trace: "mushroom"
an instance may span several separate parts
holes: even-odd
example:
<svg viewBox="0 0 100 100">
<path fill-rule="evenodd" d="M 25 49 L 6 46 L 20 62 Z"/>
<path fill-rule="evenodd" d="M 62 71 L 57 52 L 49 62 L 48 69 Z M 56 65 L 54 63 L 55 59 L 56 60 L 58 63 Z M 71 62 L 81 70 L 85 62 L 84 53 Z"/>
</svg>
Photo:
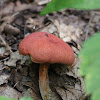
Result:
<svg viewBox="0 0 100 100">
<path fill-rule="evenodd" d="M 36 63 L 40 63 L 39 72 L 39 86 L 41 95 L 43 100 L 51 100 L 52 96 L 51 94 L 52 94 L 51 90 L 49 86 L 48 72 L 48 68 L 50 64 L 57 63 L 65 64 L 70 65 L 72 65 L 74 62 L 75 58 L 74 53 L 71 47 L 65 42 L 59 38 L 52 34 L 45 32 L 36 32 L 34 33 L 33 33 L 27 36 L 23 39 L 19 45 L 19 53 L 23 55 L 29 55 L 31 56 L 31 60 Z"/>
</svg>

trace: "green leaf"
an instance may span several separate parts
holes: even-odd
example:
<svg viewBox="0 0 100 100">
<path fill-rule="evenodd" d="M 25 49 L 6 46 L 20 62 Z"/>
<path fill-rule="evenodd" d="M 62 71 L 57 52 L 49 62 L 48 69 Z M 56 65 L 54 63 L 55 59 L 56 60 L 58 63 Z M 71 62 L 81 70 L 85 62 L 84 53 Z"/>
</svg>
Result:
<svg viewBox="0 0 100 100">
<path fill-rule="evenodd" d="M 58 11 L 65 8 L 70 8 L 83 9 L 89 10 L 98 9 L 100 8 L 100 0 L 53 0 L 47 4 L 46 8 L 44 8 L 40 14 L 42 15 L 47 14 L 54 11 Z"/>
<path fill-rule="evenodd" d="M 24 97 L 19 100 L 35 100 L 29 97 Z"/>
<path fill-rule="evenodd" d="M 8 97 L 4 96 L 0 96 L 0 100 L 17 100 L 19 99 L 14 98 L 12 99 Z M 33 100 L 35 100 L 29 97 L 23 97 L 19 100 Z"/>
<path fill-rule="evenodd" d="M 12 100 L 19 100 L 17 98 L 13 98 Z"/>
<path fill-rule="evenodd" d="M 0 100 L 11 100 L 11 99 L 5 96 L 0 96 Z"/>
<path fill-rule="evenodd" d="M 83 49 L 81 51 L 79 56 L 82 62 L 81 61 L 80 70 L 81 75 L 84 75 L 85 77 L 86 92 L 90 94 L 92 94 L 91 100 L 100 100 L 100 32 L 98 33 L 97 33 L 92 37 L 85 42 L 83 46 Z"/>
<path fill-rule="evenodd" d="M 91 99 L 94 100 L 99 100 L 100 96 L 100 91 L 98 89 L 93 95 Z"/>
</svg>

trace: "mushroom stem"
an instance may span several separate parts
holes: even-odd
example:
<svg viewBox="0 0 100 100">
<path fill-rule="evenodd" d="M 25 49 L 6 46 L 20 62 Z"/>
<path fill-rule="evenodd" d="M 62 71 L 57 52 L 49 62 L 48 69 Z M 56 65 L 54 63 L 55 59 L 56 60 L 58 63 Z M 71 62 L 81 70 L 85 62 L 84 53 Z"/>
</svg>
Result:
<svg viewBox="0 0 100 100">
<path fill-rule="evenodd" d="M 39 86 L 41 95 L 43 100 L 50 100 L 51 96 L 51 90 L 49 86 L 48 72 L 49 64 L 47 63 L 43 63 L 45 64 L 40 64 L 39 73 Z"/>
</svg>

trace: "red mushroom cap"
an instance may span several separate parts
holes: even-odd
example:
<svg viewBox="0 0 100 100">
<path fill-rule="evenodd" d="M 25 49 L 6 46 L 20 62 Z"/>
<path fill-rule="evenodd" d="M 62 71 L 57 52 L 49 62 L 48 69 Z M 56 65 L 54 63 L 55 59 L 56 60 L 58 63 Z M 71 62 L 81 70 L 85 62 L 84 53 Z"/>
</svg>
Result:
<svg viewBox="0 0 100 100">
<path fill-rule="evenodd" d="M 23 39 L 19 45 L 19 53 L 24 55 L 28 55 L 28 53 L 31 57 L 33 62 L 40 63 L 60 63 L 64 64 L 71 65 L 74 63 L 75 58 L 74 53 L 71 47 L 65 42 L 59 38 L 52 34 L 44 32 L 36 32 L 34 33 L 33 33 L 27 36 Z"/>
</svg>

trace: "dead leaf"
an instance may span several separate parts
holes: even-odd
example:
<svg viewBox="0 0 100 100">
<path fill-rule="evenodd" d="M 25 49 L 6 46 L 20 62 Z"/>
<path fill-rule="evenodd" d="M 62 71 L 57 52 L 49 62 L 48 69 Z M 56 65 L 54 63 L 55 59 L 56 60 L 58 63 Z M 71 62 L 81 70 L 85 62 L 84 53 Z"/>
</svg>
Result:
<svg viewBox="0 0 100 100">
<path fill-rule="evenodd" d="M 14 52 L 13 53 L 12 51 L 11 56 L 9 60 L 4 62 L 5 65 L 16 67 L 16 62 L 19 60 L 21 60 L 21 64 L 25 63 L 25 61 L 26 61 L 30 58 L 27 56 L 20 55 L 18 51 Z"/>
<path fill-rule="evenodd" d="M 10 77 L 10 75 L 4 74 L 2 75 L 0 75 L 0 85 L 1 85 L 8 82 L 8 80 Z"/>
<path fill-rule="evenodd" d="M 0 96 L 6 96 L 12 98 L 21 98 L 22 96 L 23 95 L 16 90 L 11 87 L 7 86 L 1 86 L 0 89 Z"/>
</svg>

